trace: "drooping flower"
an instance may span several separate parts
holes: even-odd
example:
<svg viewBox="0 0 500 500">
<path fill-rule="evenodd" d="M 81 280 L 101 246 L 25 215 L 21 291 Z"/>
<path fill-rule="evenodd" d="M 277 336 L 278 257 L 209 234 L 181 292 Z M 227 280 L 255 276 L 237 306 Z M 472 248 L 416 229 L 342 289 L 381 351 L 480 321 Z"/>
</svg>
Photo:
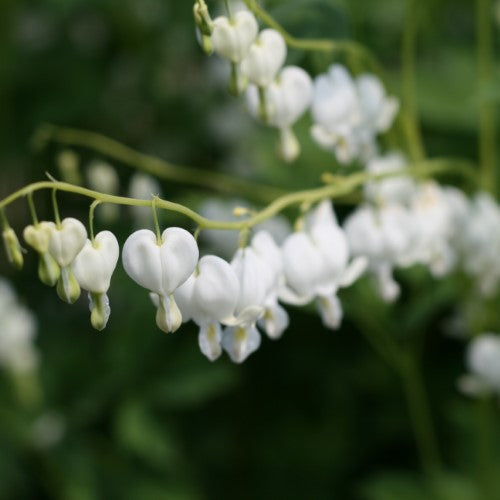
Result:
<svg viewBox="0 0 500 500">
<path fill-rule="evenodd" d="M 259 87 L 264 88 L 270 85 L 285 62 L 287 50 L 285 41 L 282 35 L 277 31 L 273 29 L 264 29 L 257 37 L 250 47 L 248 53 L 241 63 L 241 69 L 243 74 L 248 78 L 249 82 Z"/>
<path fill-rule="evenodd" d="M 238 279 L 231 265 L 217 256 L 208 255 L 201 258 L 198 263 L 197 268 L 187 281 L 178 288 L 174 294 L 184 321 L 191 319 L 200 327 L 198 338 L 200 349 L 209 360 L 213 361 L 221 355 L 222 351 L 221 343 L 222 339 L 222 333 L 221 324 L 234 323 L 234 314 L 239 294 L 239 284 Z"/>
<path fill-rule="evenodd" d="M 345 219 L 344 227 L 353 256 L 367 257 L 369 271 L 374 275 L 380 295 L 384 300 L 390 302 L 396 299 L 400 292 L 400 287 L 393 277 L 393 268 L 398 266 L 403 261 L 408 261 L 408 254 L 412 252 L 412 247 L 414 239 L 413 225 L 409 211 L 404 207 L 396 203 L 392 203 L 377 207 L 369 205 L 361 205 Z"/>
<path fill-rule="evenodd" d="M 182 316 L 174 298 L 174 291 L 187 280 L 194 270 L 198 261 L 199 253 L 197 243 L 191 234 L 182 228 L 170 227 L 163 231 L 160 242 L 152 231 L 146 230 L 138 230 L 128 237 L 123 247 L 122 260 L 125 271 L 135 282 L 158 296 L 158 302 L 156 320 L 158 327 L 166 332 L 172 332 L 178 329 L 182 321 Z"/>
<path fill-rule="evenodd" d="M 230 19 L 225 16 L 220 16 L 213 20 L 213 30 L 211 36 L 214 52 L 234 63 L 239 63 L 245 58 L 249 51 L 251 45 L 254 41 L 258 33 L 258 24 L 254 15 L 250 11 L 242 10 L 235 13 Z"/>
<path fill-rule="evenodd" d="M 260 107 L 263 103 L 265 109 L 266 124 L 278 128 L 280 135 L 280 154 L 287 161 L 293 161 L 298 155 L 300 151 L 300 145 L 291 127 L 300 118 L 310 105 L 312 96 L 312 81 L 307 72 L 297 66 L 286 66 L 279 74 L 264 90 L 264 99 L 262 104 L 259 95 L 259 90 L 254 84 L 249 87 L 247 93 L 247 100 L 250 113 L 257 118 L 261 118 L 262 113 Z"/>
<path fill-rule="evenodd" d="M 18 269 L 22 269 L 24 260 L 21 247 L 19 241 L 15 232 L 11 227 L 5 227 L 2 232 L 3 241 L 9 263 Z"/>
<path fill-rule="evenodd" d="M 271 339 L 279 339 L 289 324 L 289 318 L 286 311 L 278 302 L 278 295 L 285 285 L 285 278 L 282 252 L 269 232 L 261 230 L 254 235 L 251 242 L 251 246 L 263 263 L 266 270 L 261 277 L 265 281 L 264 315 L 258 320 L 258 324 Z"/>
<path fill-rule="evenodd" d="M 110 284 L 111 278 L 116 266 L 119 256 L 119 247 L 118 242 L 114 234 L 109 231 L 102 231 L 96 235 L 94 241 L 87 239 L 85 245 L 78 255 L 73 263 L 73 269 L 75 276 L 81 287 L 89 292 L 89 297 L 91 316 L 91 322 L 93 327 L 98 330 L 104 329 L 108 321 L 110 314 L 109 300 L 107 294 Z"/>
<path fill-rule="evenodd" d="M 24 229 L 23 234 L 24 240 L 39 254 L 38 275 L 41 281 L 48 286 L 54 286 L 57 282 L 61 273 L 60 267 L 48 251 L 51 233 L 54 228 L 54 223 L 44 221 L 34 225 L 29 225 Z"/>
<path fill-rule="evenodd" d="M 323 322 L 328 328 L 338 328 L 342 319 L 342 309 L 337 294 L 339 288 L 351 285 L 364 271 L 366 264 L 366 259 L 362 257 L 350 260 L 347 239 L 342 229 L 338 224 L 330 200 L 325 200 L 319 204 L 305 222 L 305 227 L 289 236 L 285 241 L 282 248 L 284 263 L 284 269 L 287 286 L 280 291 L 280 297 L 284 302 L 297 305 L 305 304 L 315 299 Z"/>
<path fill-rule="evenodd" d="M 87 232 L 84 225 L 78 220 L 73 218 L 66 218 L 59 224 L 48 223 L 50 228 L 50 235 L 48 251 L 52 257 L 61 269 L 61 273 L 57 282 L 57 293 L 61 299 L 71 304 L 75 302 L 80 296 L 80 287 L 73 273 L 71 266 L 74 260 L 85 244 L 87 237 Z"/>
<path fill-rule="evenodd" d="M 256 322 L 264 312 L 264 304 L 266 297 L 266 287 L 264 279 L 264 274 L 267 270 L 263 262 L 252 247 L 239 248 L 231 263 L 239 282 L 239 293 L 234 315 L 235 319 L 223 331 L 222 346 L 228 353 L 232 361 L 241 363 L 260 346 L 261 337 L 256 327 Z"/>
<path fill-rule="evenodd" d="M 395 98 L 387 96 L 381 82 L 373 75 L 364 74 L 354 80 L 345 67 L 335 64 L 330 67 L 328 73 L 318 76 L 315 81 L 312 108 L 312 115 L 314 122 L 311 132 L 313 139 L 323 148 L 333 152 L 340 163 L 349 163 L 358 158 L 366 162 L 377 154 L 376 135 L 387 130 L 391 125 L 399 106 Z"/>
<path fill-rule="evenodd" d="M 119 178 L 115 168 L 108 163 L 100 160 L 94 160 L 87 168 L 87 179 L 89 187 L 94 190 L 113 195 L 118 194 L 120 185 Z M 110 222 L 116 220 L 119 213 L 118 206 L 110 203 L 104 203 L 99 206 L 97 213 L 103 220 Z"/>
</svg>

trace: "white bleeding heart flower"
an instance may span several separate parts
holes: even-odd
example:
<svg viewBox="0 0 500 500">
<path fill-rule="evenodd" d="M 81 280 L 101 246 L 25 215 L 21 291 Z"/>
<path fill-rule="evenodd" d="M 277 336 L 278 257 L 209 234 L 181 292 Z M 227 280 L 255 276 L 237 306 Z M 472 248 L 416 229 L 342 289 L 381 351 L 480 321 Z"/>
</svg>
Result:
<svg viewBox="0 0 500 500">
<path fill-rule="evenodd" d="M 267 271 L 267 267 L 252 247 L 239 248 L 230 264 L 238 277 L 240 288 L 233 321 L 226 321 L 230 326 L 224 329 L 222 341 L 222 345 L 234 362 L 241 363 L 260 346 L 260 335 L 255 326 L 256 322 L 263 314 L 266 295 L 266 285 L 264 276 Z"/>
<path fill-rule="evenodd" d="M 52 229 L 55 227 L 54 223 L 44 221 L 37 224 L 28 226 L 24 229 L 23 234 L 24 239 L 30 246 L 36 250 L 39 255 L 38 276 L 43 283 L 49 286 L 54 286 L 57 282 L 60 276 L 61 271 L 59 266 L 52 256 L 48 252 Z"/>
<path fill-rule="evenodd" d="M 278 31 L 271 29 L 266 29 L 261 31 L 257 38 L 251 45 L 247 55 L 241 63 L 241 69 L 243 74 L 248 78 L 249 82 L 263 88 L 271 84 L 278 72 L 285 62 L 287 50 L 285 41 L 283 37 Z"/>
<path fill-rule="evenodd" d="M 367 257 L 369 271 L 374 275 L 380 296 L 387 302 L 392 302 L 397 298 L 400 292 L 400 287 L 393 277 L 392 269 L 407 261 L 414 245 L 414 234 L 413 225 L 410 213 L 405 207 L 397 203 L 393 203 L 377 207 L 366 205 L 358 207 L 345 221 L 344 227 L 353 256 Z"/>
<path fill-rule="evenodd" d="M 85 244 L 87 237 L 87 232 L 84 225 L 78 220 L 73 218 L 65 218 L 60 224 L 51 226 L 50 238 L 48 252 L 61 268 L 61 273 L 57 283 L 57 293 L 61 299 L 71 304 L 75 302 L 80 295 L 80 287 L 72 271 L 71 265 L 74 260 Z"/>
<path fill-rule="evenodd" d="M 213 29 L 211 37 L 213 49 L 216 53 L 234 63 L 240 63 L 248 53 L 251 45 L 254 41 L 258 33 L 258 24 L 256 18 L 251 12 L 243 10 L 235 13 L 230 19 L 224 16 L 217 17 L 213 22 Z"/>
<path fill-rule="evenodd" d="M 138 230 L 128 237 L 123 248 L 122 257 L 124 269 L 131 278 L 143 287 L 158 295 L 158 308 L 156 318 L 157 324 L 163 331 L 172 332 L 178 329 L 182 321 L 182 315 L 178 308 L 173 295 L 174 291 L 188 279 L 195 269 L 199 254 L 197 243 L 191 234 L 182 228 L 172 227 L 166 229 L 162 234 L 160 243 L 153 231 L 145 230 Z"/>
<path fill-rule="evenodd" d="M 384 132 L 390 128 L 399 109 L 399 102 L 397 98 L 387 95 L 381 81 L 373 75 L 369 74 L 363 74 L 356 79 L 357 90 L 365 126 L 377 132 Z"/>
<path fill-rule="evenodd" d="M 311 104 L 312 94 L 312 81 L 307 72 L 297 66 L 288 66 L 283 68 L 277 77 L 264 90 L 264 97 L 262 104 L 259 96 L 259 89 L 254 85 L 250 86 L 247 92 L 247 101 L 250 112 L 256 119 L 262 116 L 260 105 L 264 104 L 265 110 L 266 123 L 279 129 L 280 133 L 280 151 L 285 161 L 291 161 L 296 158 L 300 151 L 300 145 L 291 128 L 294 123 L 301 117 Z"/>
<path fill-rule="evenodd" d="M 269 232 L 262 230 L 253 235 L 251 245 L 257 255 L 263 262 L 267 270 L 262 277 L 265 281 L 264 315 L 258 321 L 258 325 L 262 328 L 270 338 L 275 339 L 280 337 L 289 324 L 289 318 L 285 309 L 278 304 L 278 296 L 280 291 L 285 285 L 285 279 L 282 252 Z"/>
<path fill-rule="evenodd" d="M 119 247 L 118 242 L 114 234 L 109 231 L 102 231 L 96 235 L 93 242 L 87 239 L 84 247 L 80 252 L 73 263 L 73 271 L 75 276 L 81 287 L 89 292 L 91 316 L 91 320 L 93 327 L 99 330 L 104 329 L 108 321 L 110 313 L 109 301 L 106 294 L 109 288 L 112 275 L 115 269 L 119 256 Z"/>
<path fill-rule="evenodd" d="M 188 280 L 175 291 L 174 295 L 184 320 L 185 312 L 188 318 L 193 320 L 200 328 L 198 339 L 200 348 L 203 354 L 212 361 L 218 358 L 222 352 L 221 344 L 222 336 L 221 324 L 234 323 L 234 314 L 239 294 L 239 281 L 231 265 L 217 256 L 208 255 L 201 258 L 195 271 Z"/>
<path fill-rule="evenodd" d="M 288 286 L 283 288 L 280 292 L 280 297 L 284 302 L 299 305 L 305 304 L 316 298 L 318 307 L 324 324 L 330 328 L 338 328 L 342 317 L 342 310 L 336 295 L 339 288 L 351 285 L 365 270 L 367 263 L 366 259 L 362 257 L 349 261 L 349 250 L 345 234 L 338 224 L 330 200 L 322 201 L 307 219 L 303 230 L 295 232 L 286 239 L 282 247 L 285 277 Z"/>
</svg>

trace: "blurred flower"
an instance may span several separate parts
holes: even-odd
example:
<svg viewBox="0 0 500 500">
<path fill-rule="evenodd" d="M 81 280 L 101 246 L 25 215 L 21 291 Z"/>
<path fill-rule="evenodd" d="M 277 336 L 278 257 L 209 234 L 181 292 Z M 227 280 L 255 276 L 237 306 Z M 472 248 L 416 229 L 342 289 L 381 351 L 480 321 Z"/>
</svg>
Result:
<svg viewBox="0 0 500 500">
<path fill-rule="evenodd" d="M 87 168 L 87 180 L 89 187 L 93 190 L 112 195 L 117 195 L 119 191 L 120 185 L 119 178 L 115 168 L 108 163 L 100 160 L 94 160 Z M 96 212 L 104 221 L 111 222 L 117 219 L 119 211 L 117 205 L 106 203 L 102 203 Z"/>
<path fill-rule="evenodd" d="M 458 384 L 460 389 L 465 393 L 472 396 L 480 396 L 492 393 L 500 394 L 500 335 L 488 332 L 478 335 L 469 342 L 466 353 L 466 365 L 470 373 L 459 378 Z"/>
<path fill-rule="evenodd" d="M 6 369 L 16 373 L 24 373 L 33 371 L 38 366 L 38 353 L 34 343 L 34 339 L 36 332 L 36 321 L 35 317 L 27 308 L 20 304 L 11 285 L 5 279 L 0 277 L 0 365 Z"/>
</svg>

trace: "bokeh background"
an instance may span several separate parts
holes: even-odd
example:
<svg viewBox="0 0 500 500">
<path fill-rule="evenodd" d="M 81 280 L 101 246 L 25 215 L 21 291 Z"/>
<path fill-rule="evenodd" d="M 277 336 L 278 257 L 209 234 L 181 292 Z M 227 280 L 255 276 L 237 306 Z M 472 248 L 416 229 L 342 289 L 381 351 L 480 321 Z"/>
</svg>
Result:
<svg viewBox="0 0 500 500">
<path fill-rule="evenodd" d="M 36 346 L 41 360 L 35 376 L 20 379 L 0 368 L 0 499 L 101 499 L 363 499 L 368 500 L 427 499 L 401 382 L 363 338 L 370 328 L 385 328 L 407 345 L 418 345 L 438 433 L 448 470 L 442 480 L 442 498 L 453 500 L 477 498 L 473 485 L 476 476 L 473 428 L 477 413 L 473 402 L 456 391 L 456 378 L 464 372 L 463 343 L 457 337 L 471 309 L 477 316 L 478 304 L 464 301 L 469 284 L 459 275 L 437 283 L 422 269 L 414 268 L 398 276 L 404 287 L 402 300 L 392 307 L 379 302 L 368 279 L 340 295 L 348 313 L 340 332 L 325 331 L 313 309 L 290 309 L 291 326 L 279 342 L 268 341 L 240 367 L 224 358 L 210 364 L 198 351 L 195 328 L 188 324 L 172 336 L 158 332 L 147 293 L 131 282 L 119 266 L 111 286 L 112 316 L 106 331 L 98 333 L 90 328 L 86 296 L 73 306 L 61 303 L 54 292 L 36 281 L 36 258 L 31 252 L 21 273 L 9 269 L 3 252 L 0 259 L 0 274 L 12 282 L 22 302 L 36 314 L 38 327 Z M 275 134 L 250 120 L 242 103 L 226 93 L 226 65 L 202 54 L 196 41 L 191 2 L 167 0 L 3 0 L 0 4 L 0 197 L 45 176 L 46 171 L 59 178 L 57 159 L 62 147 L 51 143 L 42 150 L 33 147 L 33 137 L 40 124 L 49 123 L 87 129 L 106 134 L 141 151 L 179 163 L 224 172 L 288 189 L 318 186 L 320 173 L 338 168 L 331 156 L 316 149 L 308 136 L 309 118 L 303 118 L 298 127 L 304 153 L 295 165 L 285 165 L 276 155 Z M 473 7 L 469 1 L 436 0 L 420 2 L 418 51 L 418 106 L 428 153 L 477 159 L 477 104 Z M 294 35 L 357 39 L 368 46 L 385 64 L 391 92 L 399 94 L 400 46 L 405 5 L 403 0 L 274 0 L 264 4 Z M 218 193 L 161 181 L 163 197 L 195 206 Z M 334 61 L 330 57 L 289 51 L 289 62 L 301 64 L 316 75 Z M 121 208 L 119 221 L 104 224 L 98 217 L 96 229 L 112 229 L 122 243 L 133 228 L 131 212 Z M 77 197 L 60 195 L 61 213 L 86 221 L 88 201 Z M 20 233 L 30 217 L 22 200 L 7 211 L 11 224 Z M 105 159 L 88 149 L 74 148 L 84 180 L 86 167 L 93 161 Z M 495 302 L 481 306 L 480 314 L 489 328 L 495 328 Z M 119 174 L 123 194 L 134 170 L 112 160 Z M 48 195 L 35 197 L 41 217 L 51 218 Z M 164 213 L 162 224 L 180 224 L 193 231 L 191 222 Z M 350 206 L 341 205 L 339 214 L 346 214 Z M 212 9 L 223 8 L 215 2 L 208 2 Z"/>
</svg>

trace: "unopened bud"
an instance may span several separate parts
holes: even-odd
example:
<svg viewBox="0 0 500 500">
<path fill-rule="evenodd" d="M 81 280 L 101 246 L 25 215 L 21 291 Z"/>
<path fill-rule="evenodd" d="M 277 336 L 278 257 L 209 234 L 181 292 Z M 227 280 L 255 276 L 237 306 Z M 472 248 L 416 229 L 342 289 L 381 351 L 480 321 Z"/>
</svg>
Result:
<svg viewBox="0 0 500 500">
<path fill-rule="evenodd" d="M 193 13 L 195 22 L 202 35 L 209 37 L 213 31 L 213 24 L 208 11 L 207 5 L 203 2 L 197 2 L 193 5 Z"/>
<path fill-rule="evenodd" d="M 23 259 L 22 249 L 16 234 L 12 228 L 8 227 L 4 229 L 2 234 L 7 255 L 8 260 L 15 268 L 20 269 L 23 267 L 24 257 Z"/>
<path fill-rule="evenodd" d="M 62 300 L 72 305 L 79 297 L 81 292 L 80 286 L 73 273 L 71 267 L 65 267 L 61 269 L 61 274 L 57 282 L 57 293 L 59 297 Z"/>
</svg>

